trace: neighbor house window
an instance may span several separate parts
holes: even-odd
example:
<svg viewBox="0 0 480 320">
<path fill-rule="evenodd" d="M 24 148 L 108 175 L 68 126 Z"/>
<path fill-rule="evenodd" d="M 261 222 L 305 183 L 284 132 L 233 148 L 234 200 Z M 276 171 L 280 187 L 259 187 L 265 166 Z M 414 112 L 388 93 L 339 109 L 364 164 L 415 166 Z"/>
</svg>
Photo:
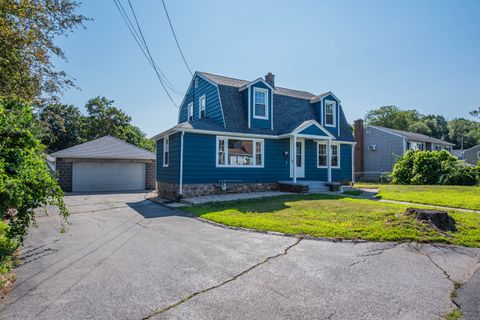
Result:
<svg viewBox="0 0 480 320">
<path fill-rule="evenodd" d="M 163 145 L 163 167 L 168 167 L 169 163 L 169 138 L 168 136 L 164 138 Z"/>
<path fill-rule="evenodd" d="M 204 118 L 206 115 L 206 96 L 204 95 L 199 98 L 199 118 Z"/>
<path fill-rule="evenodd" d="M 323 142 L 318 142 L 317 157 L 317 167 L 323 167 L 323 168 L 327 167 L 328 160 L 327 147 L 327 143 Z M 339 151 L 340 145 L 338 144 L 331 144 L 331 167 L 335 168 L 339 168 L 340 166 L 340 156 Z"/>
<path fill-rule="evenodd" d="M 477 158 L 480 159 L 480 150 L 477 154 Z"/>
<path fill-rule="evenodd" d="M 217 166 L 234 167 L 263 167 L 263 140 L 253 139 L 219 137 L 217 140 Z"/>
<path fill-rule="evenodd" d="M 193 119 L 193 103 L 194 102 L 188 104 L 188 121 L 192 121 Z"/>
<path fill-rule="evenodd" d="M 423 151 L 424 149 L 424 144 L 421 142 L 416 142 L 412 141 L 408 143 L 408 149 L 413 150 L 418 150 Z"/>
<path fill-rule="evenodd" d="M 254 118 L 263 119 L 268 119 L 268 89 L 254 88 Z"/>
<path fill-rule="evenodd" d="M 336 102 L 332 101 L 325 101 L 325 125 L 328 126 L 335 126 L 336 120 Z"/>
</svg>

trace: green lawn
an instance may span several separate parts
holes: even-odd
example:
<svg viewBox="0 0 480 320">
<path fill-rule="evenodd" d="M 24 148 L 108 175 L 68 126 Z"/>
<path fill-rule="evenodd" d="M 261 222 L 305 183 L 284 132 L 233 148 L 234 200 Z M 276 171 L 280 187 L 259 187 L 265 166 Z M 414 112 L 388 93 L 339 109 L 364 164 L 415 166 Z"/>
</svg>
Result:
<svg viewBox="0 0 480 320">
<path fill-rule="evenodd" d="M 407 241 L 440 242 L 476 247 L 480 247 L 480 214 L 459 212 L 450 212 L 457 223 L 458 232 L 444 234 L 427 225 L 415 222 L 413 218 L 401 215 L 408 206 L 332 195 L 292 195 L 277 197 L 200 205 L 184 208 L 184 210 L 206 219 L 227 225 L 254 229 L 275 231 L 283 233 L 342 239 L 360 239 L 376 241 Z"/>
<path fill-rule="evenodd" d="M 407 185 L 390 185 L 368 184 L 355 184 L 355 187 L 379 188 L 379 192 L 378 197 L 384 199 L 410 202 L 442 206 L 480 210 L 480 187 L 476 186 L 437 186 Z"/>
</svg>

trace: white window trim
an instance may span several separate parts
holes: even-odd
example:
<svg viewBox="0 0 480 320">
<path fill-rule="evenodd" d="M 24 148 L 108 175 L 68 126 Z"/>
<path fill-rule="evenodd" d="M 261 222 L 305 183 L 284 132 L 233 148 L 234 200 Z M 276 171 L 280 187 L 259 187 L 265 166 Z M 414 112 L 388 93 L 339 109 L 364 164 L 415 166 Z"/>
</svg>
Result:
<svg viewBox="0 0 480 320">
<path fill-rule="evenodd" d="M 187 113 L 187 121 L 192 121 L 193 119 L 193 102 L 192 102 L 188 104 L 187 109 L 188 110 Z"/>
<path fill-rule="evenodd" d="M 264 139 L 258 139 L 241 137 L 225 136 L 217 136 L 216 139 L 215 159 L 215 163 L 216 167 L 221 168 L 264 168 L 265 162 L 265 152 Z M 253 153 L 253 165 L 244 165 L 228 164 L 228 140 L 247 140 L 252 141 L 253 145 L 252 151 Z M 221 140 L 225 140 L 224 149 L 224 164 L 218 164 L 219 157 L 218 153 L 219 142 Z M 256 165 L 256 145 L 257 141 L 261 143 L 261 165 Z"/>
<path fill-rule="evenodd" d="M 325 127 L 336 127 L 337 117 L 337 102 L 335 101 L 329 100 L 325 100 L 324 104 L 325 106 L 324 108 L 325 112 Z M 332 124 L 328 124 L 326 121 L 327 121 L 327 105 L 329 104 L 333 104 L 333 122 Z"/>
<path fill-rule="evenodd" d="M 254 87 L 253 90 L 253 118 L 257 119 L 268 120 L 269 118 L 269 94 L 268 89 Z M 263 92 L 265 95 L 265 116 L 258 116 L 257 117 L 255 107 L 256 109 L 255 96 L 256 92 Z"/>
<path fill-rule="evenodd" d="M 197 89 L 198 87 L 198 79 L 196 76 L 194 84 L 194 88 Z"/>
<path fill-rule="evenodd" d="M 317 141 L 316 154 L 316 160 L 317 168 L 328 168 L 328 164 L 325 166 L 320 166 L 318 162 L 319 154 L 319 150 L 318 145 L 324 145 L 326 146 L 327 154 L 327 162 L 328 160 L 328 154 L 329 150 L 328 149 L 328 145 L 326 141 Z M 333 145 L 337 146 L 338 165 L 336 166 L 331 166 L 332 169 L 340 169 L 341 167 L 341 144 L 339 143 L 331 142 L 331 146 L 333 146 Z"/>
<path fill-rule="evenodd" d="M 205 94 L 199 97 L 199 107 L 198 105 L 199 113 L 199 119 L 200 119 L 206 117 L 206 96 Z M 203 100 L 205 101 L 204 106 L 205 116 L 203 117 L 201 115 L 202 109 L 202 105 L 201 101 Z"/>
<path fill-rule="evenodd" d="M 169 145 L 170 139 L 169 141 L 169 136 L 165 136 L 163 142 L 163 156 L 162 160 L 163 164 L 163 167 L 168 167 L 169 165 L 170 154 L 169 149 Z M 165 155 L 167 151 L 168 153 L 167 163 L 165 163 Z"/>
<path fill-rule="evenodd" d="M 410 148 L 412 144 L 412 143 L 416 143 L 418 145 L 416 146 L 421 145 L 422 145 L 422 149 L 424 150 L 417 149 L 413 149 L 409 148 L 407 149 L 410 150 L 426 151 L 426 143 L 418 141 L 410 140 L 412 141 L 408 141 L 410 144 Z"/>
</svg>

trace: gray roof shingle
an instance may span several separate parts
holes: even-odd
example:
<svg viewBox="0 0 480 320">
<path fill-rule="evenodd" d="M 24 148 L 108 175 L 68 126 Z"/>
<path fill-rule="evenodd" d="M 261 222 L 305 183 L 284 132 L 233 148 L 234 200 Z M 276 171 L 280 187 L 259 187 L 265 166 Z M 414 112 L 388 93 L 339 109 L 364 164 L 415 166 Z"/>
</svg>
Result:
<svg viewBox="0 0 480 320">
<path fill-rule="evenodd" d="M 208 79 L 213 82 L 219 85 L 234 87 L 239 88 L 243 87 L 251 82 L 251 81 L 244 80 L 222 76 L 204 72 L 197 72 Z M 306 99 L 311 99 L 315 97 L 315 95 L 309 92 L 305 91 L 291 89 L 280 87 L 275 86 L 274 94 L 283 95 L 297 98 Z"/>
<path fill-rule="evenodd" d="M 142 148 L 133 145 L 124 141 L 111 136 L 106 136 L 84 143 L 65 149 L 50 154 L 50 156 L 57 158 L 73 158 L 96 159 L 112 159 L 153 160 L 156 158 L 155 154 Z"/>
<path fill-rule="evenodd" d="M 396 134 L 403 136 L 408 139 L 417 141 L 422 142 L 428 142 L 441 144 L 443 145 L 454 146 L 455 144 L 439 139 L 428 136 L 423 134 L 415 133 L 410 132 L 401 130 L 382 127 L 376 126 L 372 126 L 372 127 L 381 129 Z"/>
</svg>

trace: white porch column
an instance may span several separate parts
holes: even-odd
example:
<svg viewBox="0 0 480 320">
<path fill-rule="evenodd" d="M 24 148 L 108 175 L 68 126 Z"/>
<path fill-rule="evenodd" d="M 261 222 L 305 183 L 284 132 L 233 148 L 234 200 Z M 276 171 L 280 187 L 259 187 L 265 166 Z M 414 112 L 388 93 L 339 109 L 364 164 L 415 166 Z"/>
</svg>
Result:
<svg viewBox="0 0 480 320">
<path fill-rule="evenodd" d="M 293 178 L 293 182 L 296 183 L 297 181 L 296 164 L 296 155 L 297 157 L 296 146 L 297 139 L 296 135 L 293 135 L 293 140 L 292 138 L 293 143 L 292 162 L 292 167 L 293 173 L 292 171 Z"/>
<path fill-rule="evenodd" d="M 332 181 L 331 168 L 331 152 L 332 154 L 331 145 L 331 140 L 329 139 L 327 139 L 327 178 L 328 182 L 330 182 Z"/>
</svg>

